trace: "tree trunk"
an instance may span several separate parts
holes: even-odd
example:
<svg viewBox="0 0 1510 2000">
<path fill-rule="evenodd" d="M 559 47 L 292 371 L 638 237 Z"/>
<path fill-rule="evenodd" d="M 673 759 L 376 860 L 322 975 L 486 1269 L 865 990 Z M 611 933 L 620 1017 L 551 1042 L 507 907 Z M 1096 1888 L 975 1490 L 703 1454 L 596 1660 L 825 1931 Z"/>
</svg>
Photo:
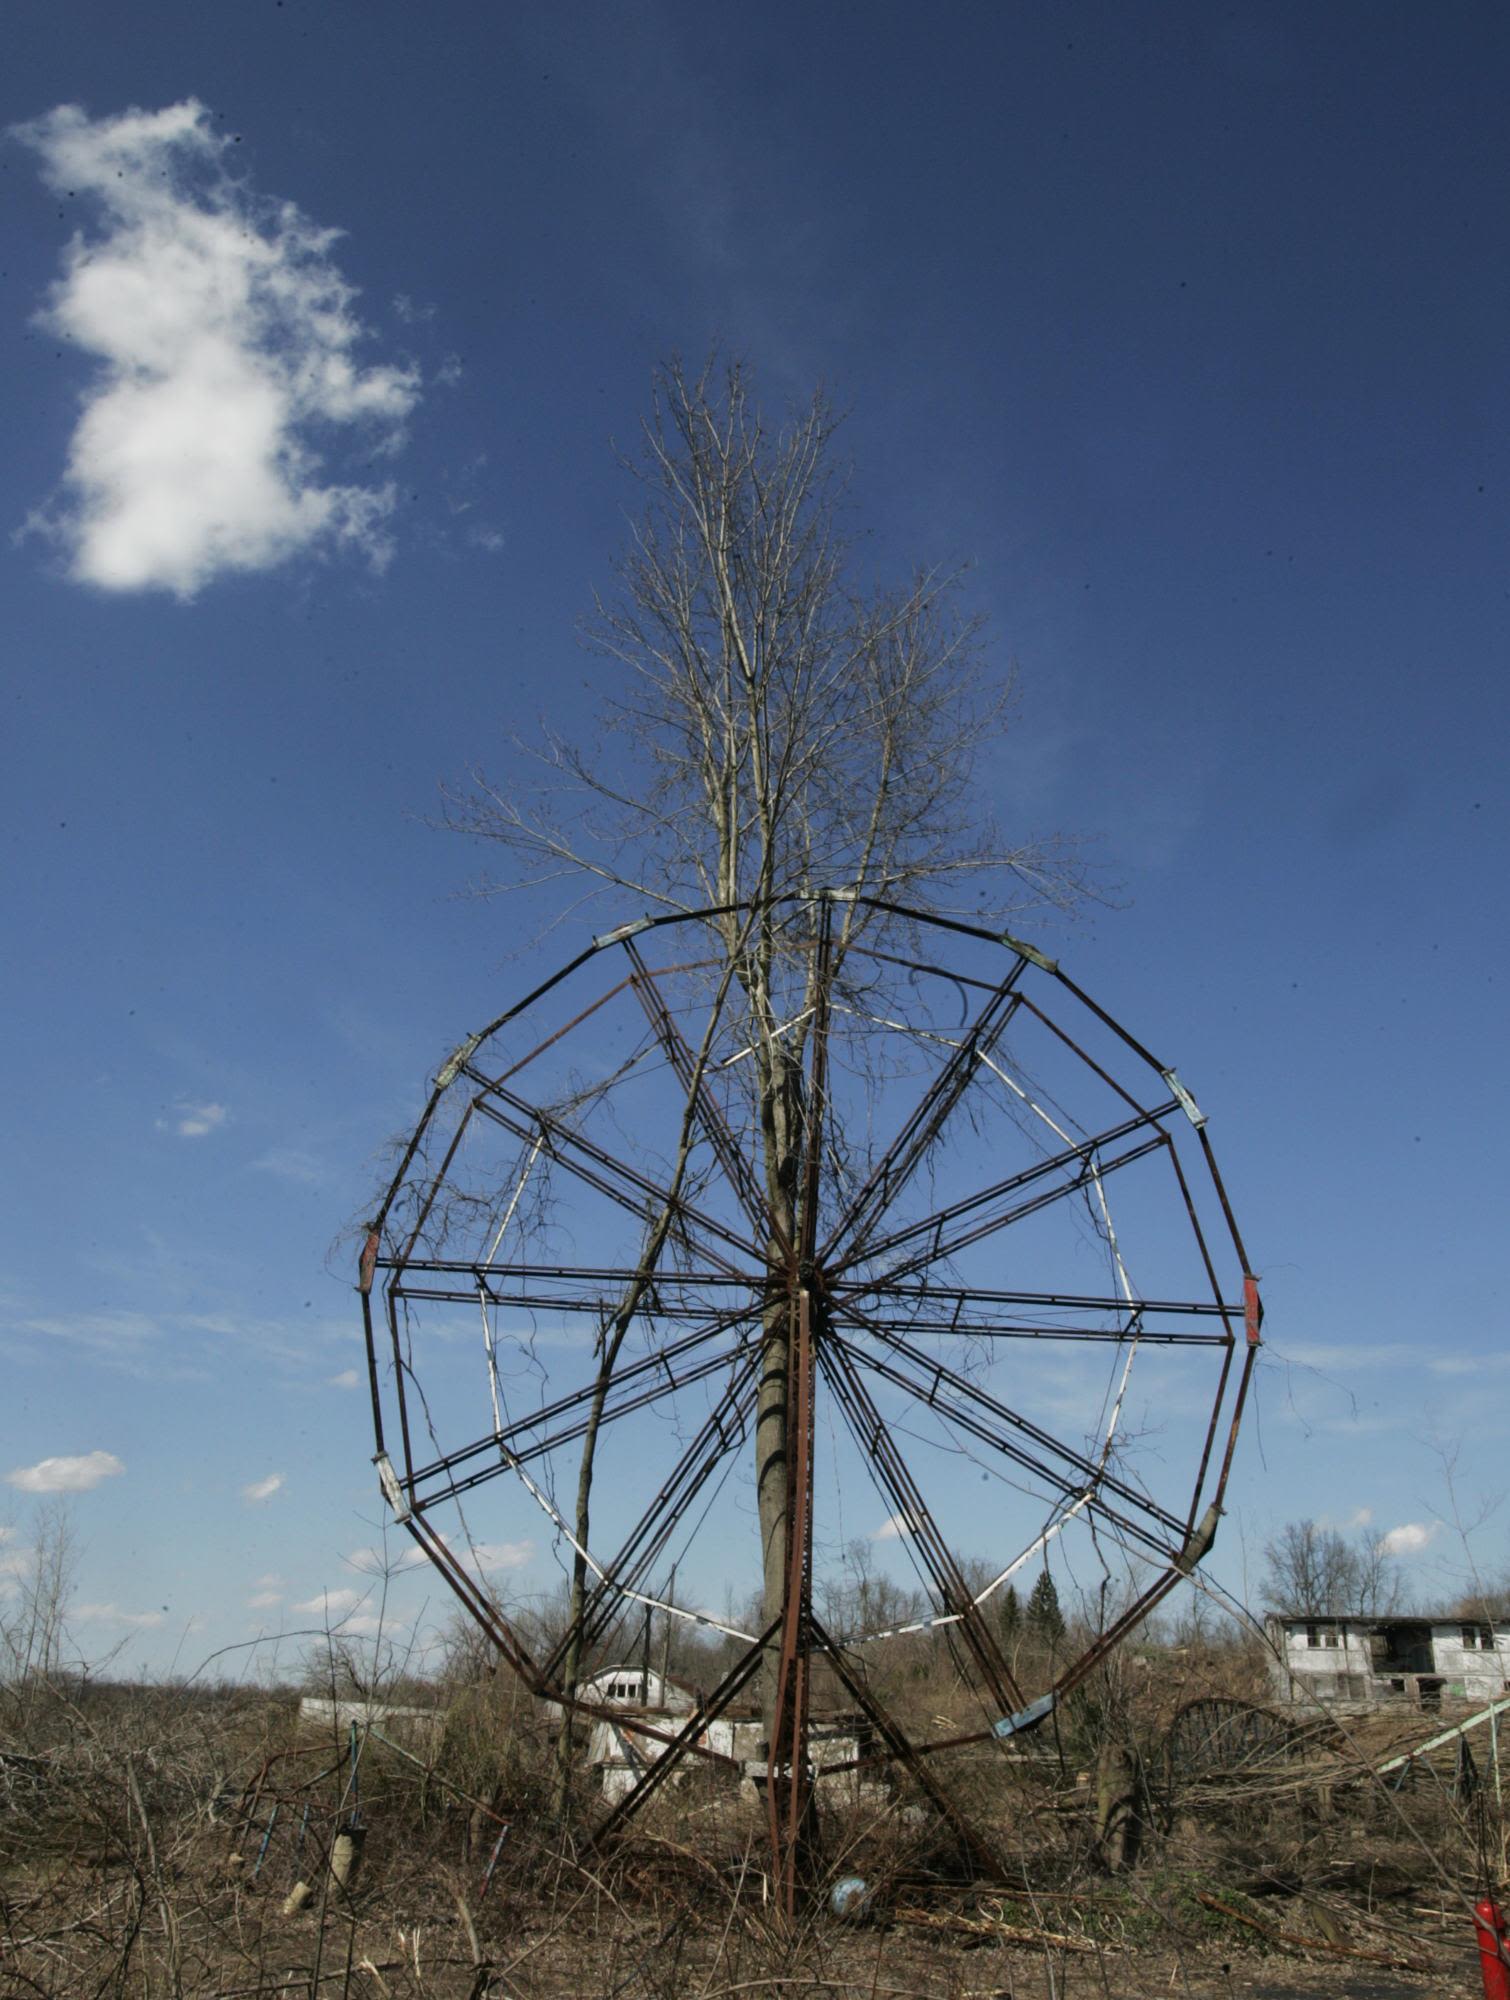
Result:
<svg viewBox="0 0 1510 2000">
<path fill-rule="evenodd" d="M 764 1316 L 755 1431 L 757 1505 L 762 1557 L 762 1621 L 767 1626 L 780 1617 L 785 1599 L 790 1551 L 789 1370 L 799 1215 L 796 1194 L 800 1182 L 803 1085 L 800 1061 L 778 1045 L 768 1044 L 769 1079 L 762 1091 L 762 1133 L 767 1199 L 774 1226 L 767 1245 L 773 1272 Z M 773 1738 L 780 1649 L 774 1638 L 768 1646 L 762 1672 L 762 1715 L 766 1754 Z"/>
<path fill-rule="evenodd" d="M 573 1554 L 568 1614 L 569 1641 L 562 1668 L 561 1685 L 568 1698 L 576 1694 L 582 1662 L 581 1622 L 586 1592 L 587 1564 L 582 1551 L 589 1547 L 591 1502 L 596 1443 L 606 1396 L 623 1333 L 618 1334 L 605 1349 L 586 1428 L 580 1464 L 574 1530 L 578 1548 Z M 574 1711 L 565 1705 L 556 1747 L 557 1765 L 553 1801 L 557 1815 L 564 1818 L 570 1804 L 571 1774 L 575 1745 Z"/>
<path fill-rule="evenodd" d="M 1109 1873 L 1120 1873 L 1134 1866 L 1141 1830 L 1141 1783 L 1136 1757 L 1125 1745 L 1111 1741 L 1103 1746 L 1098 1760 L 1096 1829 L 1104 1863 Z"/>
<path fill-rule="evenodd" d="M 770 1301 L 765 1309 L 755 1427 L 757 1503 L 762 1555 L 762 1623 L 768 1625 L 780 1615 L 784 1601 L 789 1551 L 788 1376 L 790 1353 L 790 1303 L 784 1287 Z M 762 1671 L 761 1688 L 764 1743 L 761 1755 L 768 1754 L 774 1732 L 779 1650 L 775 1638 L 768 1643 Z"/>
</svg>

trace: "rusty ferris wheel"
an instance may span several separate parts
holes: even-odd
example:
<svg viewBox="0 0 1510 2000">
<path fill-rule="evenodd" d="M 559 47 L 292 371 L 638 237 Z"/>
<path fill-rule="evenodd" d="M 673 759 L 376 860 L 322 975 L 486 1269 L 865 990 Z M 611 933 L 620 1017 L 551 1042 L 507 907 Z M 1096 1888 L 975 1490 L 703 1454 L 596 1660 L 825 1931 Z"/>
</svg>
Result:
<svg viewBox="0 0 1510 2000">
<path fill-rule="evenodd" d="M 790 1910 L 802 1892 L 815 1780 L 810 1745 L 825 1695 L 864 1720 L 864 1762 L 886 1764 L 948 1823 L 971 1866 L 993 1872 L 991 1840 L 960 1811 L 943 1755 L 1028 1732 L 1202 1559 L 1216 1532 L 1259 1338 L 1259 1295 L 1197 1104 L 1181 1080 L 1037 948 L 1011 936 L 840 890 L 771 903 L 643 918 L 602 935 L 465 1043 L 443 1067 L 369 1233 L 359 1269 L 379 1468 L 386 1499 L 500 1653 L 537 1693 L 591 1712 L 578 1671 L 647 1612 L 712 1630 L 729 1666 L 687 1717 L 638 1724 L 644 1766 L 593 1834 L 606 1841 L 689 1759 L 729 1763 L 710 1727 L 765 1680 L 764 1788 L 778 1898 Z M 441 1522 L 486 1487 L 490 1534 L 544 1533 L 578 1574 L 567 1631 L 532 1650 Z M 1114 1577 L 1117 1609 L 1037 1686 L 1018 1681 L 995 1614 L 1009 1585 L 1050 1563 L 1071 1580 Z M 921 1625 L 944 1632 L 972 1690 L 974 1725 L 929 1736 L 904 1728 L 877 1690 L 871 1663 Z M 928 1612 L 862 1629 L 832 1629 L 822 1579 L 856 1534 L 870 1534 L 913 1570 Z M 675 1602 L 662 1581 L 672 1565 L 704 1605 L 759 1555 L 757 1485 L 776 1462 L 783 1482 L 781 1545 L 752 1617 Z M 800 1125 L 779 1173 L 769 1131 L 771 1052 L 784 1064 Z M 737 973 L 740 953 L 761 948 L 771 970 L 759 1018 Z M 755 1449 L 772 1406 L 780 1409 L 780 1452 Z"/>
</svg>

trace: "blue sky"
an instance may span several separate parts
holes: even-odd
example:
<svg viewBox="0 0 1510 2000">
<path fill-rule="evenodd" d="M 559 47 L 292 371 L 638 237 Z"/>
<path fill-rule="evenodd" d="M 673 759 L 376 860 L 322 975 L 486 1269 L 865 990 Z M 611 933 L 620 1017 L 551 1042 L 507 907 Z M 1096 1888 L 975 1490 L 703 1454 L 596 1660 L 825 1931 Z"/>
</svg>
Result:
<svg viewBox="0 0 1510 2000">
<path fill-rule="evenodd" d="M 1115 903 L 1051 938 L 1078 979 L 1178 1065 L 1202 1099 L 1267 1297 L 1270 1348 L 1217 1568 L 1234 1585 L 1274 1527 L 1301 1512 L 1398 1531 L 1423 1596 L 1457 1589 L 1464 1566 L 1442 1454 L 1472 1521 L 1498 1496 L 1510 1373 L 1497 1319 L 1503 1226 L 1507 297 L 1504 16 L 1492 8 L 963 6 L 429 8 L 300 0 L 59 10 L 14 0 L 0 103 L 6 200 L 0 294 L 4 395 L 6 1121 L 0 1444 L 14 1557 L 38 1489 L 72 1490 L 85 1640 L 161 1667 L 315 1615 L 297 1608 L 366 1585 L 346 1560 L 377 1534 L 346 1229 L 441 1055 L 524 981 L 535 908 L 460 897 L 480 858 L 424 822 L 473 761 L 506 771 L 511 731 L 588 730 L 606 670 L 574 638 L 632 499 L 610 447 L 632 436 L 656 360 L 724 340 L 747 352 L 773 405 L 827 381 L 842 401 L 867 565 L 969 560 L 969 592 L 1024 689 L 1019 731 L 986 777 L 1008 824 L 1089 835 Z M 1474 1561 L 1503 1570 L 1507 1516 L 1491 1511 L 1471 1537 Z M 403 1619 L 439 1594 L 414 1574 L 394 1589 Z M 508 1587 L 548 1587 L 544 1549 Z"/>
</svg>

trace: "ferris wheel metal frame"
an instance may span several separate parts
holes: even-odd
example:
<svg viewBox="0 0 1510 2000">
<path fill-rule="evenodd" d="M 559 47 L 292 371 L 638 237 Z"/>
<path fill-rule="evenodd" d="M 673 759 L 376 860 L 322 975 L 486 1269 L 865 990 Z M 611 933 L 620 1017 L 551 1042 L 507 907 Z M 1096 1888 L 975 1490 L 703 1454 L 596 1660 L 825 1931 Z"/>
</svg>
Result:
<svg viewBox="0 0 1510 2000">
<path fill-rule="evenodd" d="M 868 1741 L 839 1769 L 888 1764 L 908 1773 L 978 1875 L 1003 1877 L 1006 1864 L 932 1764 L 938 1754 L 1019 1738 L 1038 1726 L 1205 1556 L 1216 1534 L 1260 1340 L 1260 1294 L 1197 1102 L 1178 1077 L 1041 950 L 1014 935 L 842 889 L 640 918 L 602 934 L 460 1046 L 442 1067 L 362 1244 L 358 1276 L 379 1479 L 389 1506 L 500 1654 L 534 1692 L 571 1713 L 601 1718 L 603 1704 L 567 1671 L 637 1608 L 716 1628 L 737 1648 L 731 1666 L 686 1717 L 632 1722 L 645 1756 L 638 1779 L 590 1832 L 594 1844 L 610 1842 L 690 1758 L 737 1765 L 708 1735 L 765 1667 L 775 1677 L 763 1783 L 776 1903 L 795 1913 L 814 1872 L 813 1675 L 820 1666 L 862 1719 Z M 671 993 L 695 971 L 710 985 L 716 957 L 652 963 L 657 945 L 728 920 L 799 924 L 805 958 L 800 1179 L 785 1232 L 721 1083 L 742 1052 L 711 1054 L 729 987 L 727 964 L 701 1039 L 688 1036 Z M 786 1554 L 779 1604 L 757 1632 L 675 1604 L 649 1580 L 679 1524 L 749 1433 L 768 1330 L 779 1322 L 785 1374 Z M 925 1616 L 866 1634 L 831 1633 L 813 1603 L 817 1414 L 820 1397 L 837 1412 L 879 1493 L 890 1496 L 932 1605 Z M 706 1163 L 700 1185 L 651 1170 L 633 1138 L 615 1150 L 559 1103 L 527 1095 L 526 1070 L 632 997 L 684 1139 Z M 926 1405 L 952 1432 L 1053 1492 L 1054 1513 L 984 1588 L 968 1578 L 881 1406 L 885 1395 Z M 1018 1681 L 987 1602 L 1077 1520 L 1136 1554 L 1139 1583 L 1116 1613 L 1035 1693 Z M 901 981 L 944 980 L 960 997 L 960 1023 L 946 1031 L 871 1012 L 859 1028 L 904 1037 L 932 1066 L 882 1142 L 869 1140 L 844 1180 L 836 1163 L 843 1106 L 830 1066 L 853 964 L 873 960 Z M 504 1475 L 522 1485 L 591 1578 L 567 1635 L 533 1649 L 433 1516 Z M 702 1395 L 701 1422 L 611 1558 L 581 1542 L 541 1469 L 594 1435 L 689 1389 Z M 1116 1389 L 1094 1442 L 1070 1446 L 937 1350 L 957 1333 L 979 1341 L 1094 1342 L 1111 1351 Z M 1158 1500 L 1120 1464 L 1119 1428 L 1134 1359 L 1147 1347 L 1211 1349 L 1217 1372 L 1186 1501 Z M 923 1628 L 945 1629 L 980 1694 L 983 1725 L 924 1739 L 903 1727 L 862 1666 L 862 1646 Z M 981 1283 L 958 1272 L 960 1258 L 1067 1198 L 1084 1201 L 1114 1279 L 1102 1293 Z M 1146 1299 L 1134 1287 L 1105 1192 L 1112 1175 L 1156 1156 L 1173 1167 L 1174 1207 L 1210 1296 Z M 492 1423 L 457 1446 L 422 1448 L 427 1413 L 410 1313 L 481 1307 Z M 530 1174 L 542 1158 L 640 1241 L 635 1258 L 599 1266 L 502 1254 Z M 916 1213 L 907 1210 L 949 1127 L 984 1078 L 1032 1128 L 1042 1156 Z M 596 1329 L 597 1365 L 579 1385 L 516 1418 L 500 1393 L 498 1311 L 548 1312 Z M 1035 1099 L 1003 1054 L 1014 1022 L 1047 1034 L 1067 1064 L 1085 1064 L 1121 1115 L 1090 1133 Z M 470 1255 L 450 1255 L 438 1218 L 458 1195 L 460 1151 L 473 1127 L 506 1137 L 523 1169 L 469 1200 Z M 1138 1079 L 1136 1089 L 1070 1034 L 1062 1015 L 1081 1014 Z M 971 973 L 921 954 L 928 939 L 977 954 Z M 630 1359 L 605 1343 L 616 1314 L 645 1337 Z M 588 1004 L 566 1014 L 569 982 L 597 970 Z M 911 953 L 871 943 L 877 925 L 913 940 Z"/>
</svg>

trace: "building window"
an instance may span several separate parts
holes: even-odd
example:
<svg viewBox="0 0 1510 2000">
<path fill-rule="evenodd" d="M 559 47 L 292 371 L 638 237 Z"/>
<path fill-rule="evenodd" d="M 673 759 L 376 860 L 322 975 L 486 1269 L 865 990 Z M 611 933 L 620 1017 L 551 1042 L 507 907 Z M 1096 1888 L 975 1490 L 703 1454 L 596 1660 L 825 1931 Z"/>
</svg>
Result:
<svg viewBox="0 0 1510 2000">
<path fill-rule="evenodd" d="M 1496 1646 L 1492 1627 L 1465 1624 L 1460 1628 L 1462 1645 L 1465 1650 L 1494 1650 Z"/>
<path fill-rule="evenodd" d="M 1305 1625 L 1306 1644 L 1309 1649 L 1327 1648 L 1336 1649 L 1339 1644 L 1339 1634 L 1336 1625 L 1319 1622 L 1310 1622 Z"/>
</svg>

